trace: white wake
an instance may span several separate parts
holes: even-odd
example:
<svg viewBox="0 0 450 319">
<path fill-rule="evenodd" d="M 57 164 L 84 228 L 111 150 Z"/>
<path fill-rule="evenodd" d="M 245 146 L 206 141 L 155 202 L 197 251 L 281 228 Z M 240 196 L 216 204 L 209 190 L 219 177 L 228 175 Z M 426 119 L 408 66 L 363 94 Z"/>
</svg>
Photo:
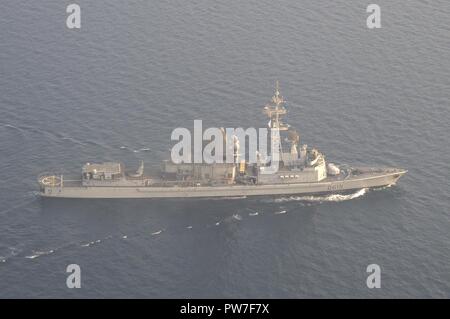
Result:
<svg viewBox="0 0 450 319">
<path fill-rule="evenodd" d="M 345 195 L 341 194 L 320 195 L 304 196 L 296 196 L 284 197 L 278 198 L 273 201 L 277 202 L 301 201 L 310 202 L 340 202 L 354 199 L 362 196 L 366 194 L 368 190 L 367 188 L 363 188 L 354 193 Z"/>
</svg>

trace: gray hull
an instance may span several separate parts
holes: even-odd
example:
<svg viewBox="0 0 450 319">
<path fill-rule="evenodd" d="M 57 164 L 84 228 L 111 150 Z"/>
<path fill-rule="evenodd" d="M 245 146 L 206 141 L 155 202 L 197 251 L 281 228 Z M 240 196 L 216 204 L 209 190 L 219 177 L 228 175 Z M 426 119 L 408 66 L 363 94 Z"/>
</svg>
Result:
<svg viewBox="0 0 450 319">
<path fill-rule="evenodd" d="M 79 185 L 64 185 L 63 187 L 53 186 L 47 186 L 41 189 L 41 196 L 45 197 L 68 198 L 177 198 L 227 197 L 285 195 L 304 194 L 319 194 L 343 192 L 358 189 L 380 187 L 390 185 L 394 185 L 401 176 L 407 172 L 404 170 L 392 169 L 387 172 L 367 173 L 345 179 L 340 179 L 328 178 L 320 182 L 265 185 L 244 185 L 210 186 L 184 187 L 179 186 L 167 187 L 134 187 L 106 186 L 86 187 Z"/>
</svg>

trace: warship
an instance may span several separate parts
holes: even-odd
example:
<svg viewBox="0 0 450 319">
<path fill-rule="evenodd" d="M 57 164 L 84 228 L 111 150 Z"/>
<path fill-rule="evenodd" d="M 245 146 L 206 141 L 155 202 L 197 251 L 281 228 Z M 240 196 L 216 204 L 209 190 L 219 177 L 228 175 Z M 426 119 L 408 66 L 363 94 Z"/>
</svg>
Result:
<svg viewBox="0 0 450 319">
<path fill-rule="evenodd" d="M 357 167 L 328 163 L 324 154 L 317 149 L 300 144 L 299 134 L 288 124 L 283 122 L 282 117 L 287 114 L 286 102 L 280 93 L 277 81 L 275 93 L 269 103 L 264 107 L 263 112 L 270 119 L 266 129 L 279 135 L 271 135 L 269 139 L 278 138 L 278 145 L 277 170 L 271 174 L 267 173 L 268 168 L 272 163 L 265 161 L 252 162 L 239 159 L 237 153 L 238 145 L 234 145 L 235 161 L 230 162 L 198 163 L 177 163 L 171 160 L 164 161 L 158 169 L 150 174 L 146 173 L 143 161 L 136 172 L 127 172 L 121 162 L 87 163 L 82 167 L 81 174 L 74 178 L 58 174 L 41 174 L 38 178 L 41 196 L 59 198 L 180 198 L 227 197 L 333 194 L 354 191 L 367 188 L 375 188 L 393 185 L 408 171 L 399 168 Z"/>
</svg>

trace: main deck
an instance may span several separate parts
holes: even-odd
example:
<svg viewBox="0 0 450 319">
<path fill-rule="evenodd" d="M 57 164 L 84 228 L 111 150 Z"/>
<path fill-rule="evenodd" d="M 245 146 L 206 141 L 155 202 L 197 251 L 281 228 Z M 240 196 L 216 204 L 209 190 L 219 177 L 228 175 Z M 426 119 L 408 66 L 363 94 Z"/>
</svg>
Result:
<svg viewBox="0 0 450 319">
<path fill-rule="evenodd" d="M 406 170 L 392 168 L 388 169 L 364 168 L 353 169 L 351 174 L 328 177 L 322 181 L 311 183 L 271 184 L 253 185 L 242 185 L 238 184 L 213 186 L 209 185 L 182 186 L 178 183 L 160 180 L 148 186 L 141 187 L 105 184 L 104 186 L 83 186 L 81 180 L 61 179 L 60 184 L 46 185 L 41 185 L 41 196 L 46 197 L 73 198 L 178 198 L 201 197 L 222 197 L 245 196 L 280 195 L 303 194 L 312 194 L 333 193 L 355 189 L 379 187 L 395 184 L 400 177 L 406 173 Z"/>
</svg>

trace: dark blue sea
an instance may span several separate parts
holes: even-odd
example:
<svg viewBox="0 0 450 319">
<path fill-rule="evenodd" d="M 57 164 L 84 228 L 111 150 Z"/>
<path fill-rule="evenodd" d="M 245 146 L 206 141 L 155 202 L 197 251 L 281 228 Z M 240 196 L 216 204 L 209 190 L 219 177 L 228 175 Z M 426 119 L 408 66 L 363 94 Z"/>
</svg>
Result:
<svg viewBox="0 0 450 319">
<path fill-rule="evenodd" d="M 367 3 L 354 0 L 327 1 L 271 0 L 185 1 L 100 1 L 74 0 L 81 8 L 81 30 L 71 30 L 66 27 L 66 8 L 70 1 L 41 1 L 4 1 L 0 6 L 0 298 L 57 298 L 150 297 L 235 298 L 389 298 L 450 297 L 450 58 L 450 3 L 446 0 L 424 1 L 376 1 L 381 8 L 381 29 L 367 29 Z M 289 196 L 273 198 L 233 198 L 218 200 L 43 200 L 38 195 L 37 175 L 46 171 L 78 172 L 85 162 L 120 161 L 135 170 L 143 159 L 147 166 L 156 166 L 170 155 L 170 134 L 175 127 L 192 128 L 194 119 L 202 119 L 205 127 L 263 127 L 267 121 L 261 110 L 272 95 L 275 81 L 280 80 L 281 92 L 288 101 L 289 123 L 300 131 L 302 143 L 318 147 L 331 162 L 370 166 L 391 166 L 409 169 L 394 187 L 342 195 L 309 197 Z M 77 263 L 81 269 L 81 289 L 66 288 L 66 266 Z M 368 264 L 378 264 L 381 269 L 381 288 L 369 289 L 366 284 Z"/>
</svg>

